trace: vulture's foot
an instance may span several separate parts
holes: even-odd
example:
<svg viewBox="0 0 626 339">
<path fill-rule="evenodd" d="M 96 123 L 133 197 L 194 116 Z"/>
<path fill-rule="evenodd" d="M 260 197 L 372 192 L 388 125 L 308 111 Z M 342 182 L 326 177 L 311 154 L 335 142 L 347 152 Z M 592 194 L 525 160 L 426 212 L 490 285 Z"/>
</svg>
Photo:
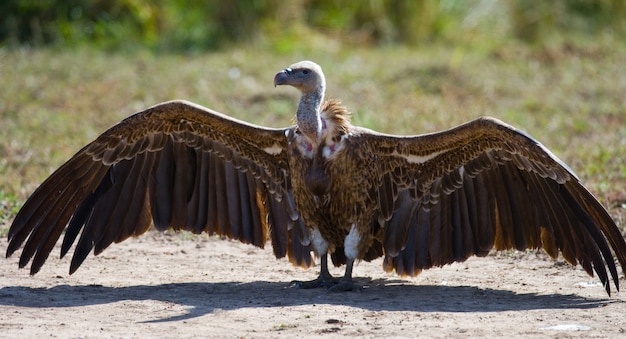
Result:
<svg viewBox="0 0 626 339">
<path fill-rule="evenodd" d="M 331 288 L 339 284 L 341 279 L 333 277 L 329 274 L 320 273 L 320 274 L 316 279 L 309 281 L 293 281 L 291 282 L 295 287 L 303 289 L 309 289 L 323 287 L 327 288 Z"/>
<path fill-rule="evenodd" d="M 364 286 L 353 282 L 352 279 L 348 279 L 342 278 L 337 283 L 332 286 L 328 288 L 328 292 L 343 292 L 348 291 L 361 292 L 364 288 Z"/>
</svg>

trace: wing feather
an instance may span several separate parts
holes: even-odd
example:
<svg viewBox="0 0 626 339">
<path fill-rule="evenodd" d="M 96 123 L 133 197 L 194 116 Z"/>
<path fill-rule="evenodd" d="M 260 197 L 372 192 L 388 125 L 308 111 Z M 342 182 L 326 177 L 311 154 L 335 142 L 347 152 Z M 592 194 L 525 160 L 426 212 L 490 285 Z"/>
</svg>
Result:
<svg viewBox="0 0 626 339">
<path fill-rule="evenodd" d="M 20 247 L 31 233 L 37 224 L 42 222 L 50 213 L 54 213 L 52 210 L 57 193 L 70 188 L 62 183 L 53 181 L 46 185 L 42 185 L 36 189 L 31 198 L 26 201 L 16 217 L 9 231 L 9 236 L 12 240 L 8 246 L 7 253 L 12 253 Z M 83 179 L 85 176 L 74 172 L 71 166 L 65 165 L 58 168 L 56 176 L 62 180 Z M 94 167 L 92 163 L 83 159 L 79 159 L 78 164 L 81 169 L 86 168 L 91 169 Z M 74 181 L 73 189 L 78 189 L 81 185 L 83 181 L 88 181 L 88 179 Z M 31 258 L 34 253 L 24 253 L 28 257 L 27 261 Z M 96 176 L 96 180 L 100 179 Z"/>
<path fill-rule="evenodd" d="M 154 165 L 154 153 L 147 153 L 139 159 L 138 164 L 135 164 L 132 172 L 136 176 L 136 180 L 130 181 L 127 190 L 119 198 L 130 196 L 132 198 L 126 200 L 128 205 L 124 217 L 120 216 L 118 218 L 120 227 L 120 231 L 111 239 L 115 242 L 119 242 L 131 236 L 143 234 L 149 227 L 151 223 L 146 217 L 148 208 L 147 206 L 148 196 L 148 179 L 145 173 L 149 173 L 149 169 Z M 112 224 L 116 224 L 115 220 Z"/>
<path fill-rule="evenodd" d="M 472 225 L 474 238 L 476 239 L 474 252 L 481 257 L 487 255 L 493 246 L 495 238 L 494 226 L 491 220 L 493 205 L 492 201 L 489 197 L 487 186 L 484 182 L 482 173 L 471 180 L 467 180 L 467 187 L 471 189 L 466 193 L 472 195 L 468 201 L 470 204 L 470 209 L 475 216 L 475 221 Z"/>
<path fill-rule="evenodd" d="M 149 191 L 151 192 L 151 210 L 153 217 L 154 226 L 159 230 L 163 230 L 167 229 L 172 218 L 172 191 L 173 181 L 174 161 L 173 149 L 166 144 L 159 153 L 158 161 L 151 176 Z"/>
<path fill-rule="evenodd" d="M 468 206 L 464 187 L 462 186 L 456 191 L 452 192 L 451 198 L 451 202 L 453 226 L 453 234 L 454 238 L 453 253 L 455 261 L 460 261 L 468 257 L 474 253 L 473 246 L 474 241 L 472 231 L 470 213 Z"/>
<path fill-rule="evenodd" d="M 388 254 L 395 257 L 406 246 L 405 242 L 408 237 L 410 226 L 417 217 L 416 215 L 418 206 L 414 202 L 409 195 L 407 190 L 399 193 L 397 203 L 399 207 L 397 208 L 389 222 L 383 218 L 373 221 L 383 225 L 383 246 Z"/>
<path fill-rule="evenodd" d="M 429 231 L 428 246 L 428 254 L 431 264 L 435 266 L 439 266 L 446 263 L 442 259 L 443 255 L 442 250 L 442 234 L 444 231 L 444 226 L 441 219 L 442 211 L 442 205 L 439 203 L 435 203 L 429 207 L 430 213 Z M 433 186 L 434 187 L 440 188 L 440 180 L 435 181 L 439 185 Z"/>
<path fill-rule="evenodd" d="M 522 132 L 492 118 L 482 118 L 447 131 L 412 137 L 401 137 L 370 132 L 366 135 L 358 135 L 377 159 L 389 159 L 380 163 L 380 177 L 392 179 L 391 189 L 387 179 L 381 181 L 378 195 L 381 199 L 389 196 L 387 192 L 397 190 L 400 197 L 406 191 L 412 202 L 397 199 L 392 206 L 393 214 L 384 225 L 395 229 L 385 231 L 385 270 L 395 270 L 400 274 L 417 274 L 423 269 L 465 260 L 472 255 L 484 256 L 493 248 L 498 250 L 543 248 L 552 258 L 561 253 L 566 260 L 575 265 L 579 263 L 589 275 L 597 274 L 609 293 L 608 280 L 610 276 L 618 289 L 618 277 L 613 252 L 625 272 L 626 268 L 626 245 L 619 229 L 603 207 L 582 185 L 570 169 L 538 142 Z M 383 215 L 388 214 L 390 201 L 380 201 L 378 207 Z"/>
<path fill-rule="evenodd" d="M 216 200 L 215 204 L 216 222 L 215 226 L 216 233 L 230 236 L 232 229 L 229 225 L 229 218 L 228 207 L 225 164 L 224 162 L 216 162 L 215 181 Z"/>
<path fill-rule="evenodd" d="M 511 242 L 510 246 L 522 251 L 528 248 L 534 248 L 532 245 L 532 237 L 527 236 L 529 232 L 525 232 L 525 225 L 530 224 L 526 218 L 532 212 L 533 208 L 526 205 L 524 201 L 530 201 L 530 199 L 523 199 L 523 196 L 530 196 L 529 192 L 526 192 L 520 184 L 518 175 L 521 171 L 512 170 L 512 167 L 504 164 L 498 166 L 501 179 L 502 190 L 506 191 L 507 200 L 503 200 L 504 204 L 509 206 L 510 218 L 508 222 L 509 227 L 508 231 Z M 528 227 L 529 230 L 536 229 Z"/>
<path fill-rule="evenodd" d="M 199 159 L 195 163 L 195 184 L 190 198 L 187 204 L 186 224 L 185 228 L 195 234 L 198 234 L 204 231 L 206 223 L 207 192 L 208 186 L 207 180 L 208 176 L 206 158 L 203 156 L 208 153 L 203 152 L 200 148 L 193 149 L 195 159 Z"/>
<path fill-rule="evenodd" d="M 172 101 L 155 106 L 131 116 L 108 130 L 82 149 L 41 184 L 26 202 L 16 217 L 9 231 L 8 257 L 25 244 L 20 257 L 20 266 L 24 267 L 34 257 L 30 274 L 36 274 L 65 230 L 60 255 L 65 256 L 78 238 L 69 271 L 73 273 L 93 250 L 96 255 L 113 243 L 144 233 L 152 223 L 158 228 L 214 233 L 263 247 L 269 238 L 268 232 L 276 235 L 272 240 L 277 255 L 289 255 L 291 260 L 302 266 L 310 266 L 312 262 L 308 240 L 292 201 L 285 199 L 290 193 L 285 130 L 265 128 L 234 119 L 188 102 Z M 292 230 L 287 225 L 299 225 Z"/>
<path fill-rule="evenodd" d="M 252 211 L 251 204 L 256 202 L 255 200 L 251 200 L 251 193 L 249 189 L 250 186 L 255 187 L 252 182 L 248 181 L 247 173 L 236 171 L 238 186 L 237 185 L 238 191 L 237 197 L 239 208 L 234 211 L 239 219 L 239 223 L 241 230 L 241 234 L 240 238 L 255 245 L 259 238 L 256 237 L 255 230 L 256 225 L 252 220 L 254 216 L 258 216 L 258 214 Z M 264 239 L 266 242 L 267 238 Z M 231 163 L 231 165 L 235 165 Z"/>
<path fill-rule="evenodd" d="M 227 207 L 227 212 L 230 229 L 229 231 L 230 237 L 237 238 L 242 238 L 244 233 L 242 226 L 240 192 L 241 192 L 239 178 L 239 172 L 234 169 L 232 162 L 228 161 L 225 164 L 225 179 L 224 188 L 225 196 L 224 196 Z M 230 192 L 237 192 L 237 194 L 230 194 Z"/>
<path fill-rule="evenodd" d="M 217 186 L 222 184 L 222 180 L 218 176 L 220 172 L 220 169 L 223 165 L 221 159 L 212 153 L 209 153 L 210 167 L 209 178 L 208 182 L 211 189 L 208 190 L 208 203 L 207 212 L 208 216 L 207 225 L 207 233 L 212 234 L 219 232 L 218 227 L 219 224 L 218 219 L 218 213 L 222 212 L 218 208 L 218 202 L 220 199 L 217 193 L 222 189 Z"/>
</svg>

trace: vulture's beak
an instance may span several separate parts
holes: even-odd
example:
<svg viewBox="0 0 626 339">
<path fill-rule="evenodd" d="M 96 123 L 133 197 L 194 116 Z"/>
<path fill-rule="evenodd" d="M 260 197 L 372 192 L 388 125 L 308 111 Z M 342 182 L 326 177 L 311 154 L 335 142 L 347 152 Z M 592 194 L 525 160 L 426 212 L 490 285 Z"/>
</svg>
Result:
<svg viewBox="0 0 626 339">
<path fill-rule="evenodd" d="M 287 68 L 277 73 L 274 78 L 274 86 L 283 85 L 287 84 L 287 81 L 292 72 L 292 68 Z"/>
</svg>

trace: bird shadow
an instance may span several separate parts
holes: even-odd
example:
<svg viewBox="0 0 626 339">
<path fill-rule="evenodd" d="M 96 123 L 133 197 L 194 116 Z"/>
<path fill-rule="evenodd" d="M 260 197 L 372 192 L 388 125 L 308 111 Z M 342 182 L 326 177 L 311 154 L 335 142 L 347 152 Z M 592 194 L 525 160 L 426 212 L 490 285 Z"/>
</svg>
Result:
<svg viewBox="0 0 626 339">
<path fill-rule="evenodd" d="M 587 298 L 575 295 L 525 293 L 469 286 L 414 285 L 397 280 L 380 279 L 366 281 L 367 288 L 361 292 L 329 293 L 322 289 L 305 290 L 296 288 L 286 283 L 262 281 L 248 282 L 222 282 L 218 283 L 204 282 L 168 283 L 157 285 L 137 285 L 125 287 L 111 287 L 99 285 L 59 285 L 48 288 L 37 288 L 18 286 L 11 286 L 0 288 L 0 305 L 8 305 L 35 308 L 53 308 L 76 307 L 111 303 L 130 300 L 139 301 L 154 300 L 186 306 L 187 313 L 169 318 L 152 320 L 147 322 L 164 322 L 184 320 L 202 316 L 220 310 L 232 310 L 251 307 L 284 307 L 306 305 L 341 305 L 376 311 L 456 312 L 486 312 L 519 311 L 546 309 L 590 309 L 623 302 L 622 300 Z"/>
</svg>

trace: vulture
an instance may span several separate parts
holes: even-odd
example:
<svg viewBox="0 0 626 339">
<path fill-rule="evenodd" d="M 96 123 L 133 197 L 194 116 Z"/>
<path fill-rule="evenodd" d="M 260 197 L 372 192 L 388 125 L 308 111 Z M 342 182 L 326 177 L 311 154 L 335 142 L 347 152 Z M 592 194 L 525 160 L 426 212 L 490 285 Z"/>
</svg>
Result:
<svg viewBox="0 0 626 339">
<path fill-rule="evenodd" d="M 19 260 L 20 269 L 32 261 L 30 273 L 37 274 L 62 234 L 61 257 L 74 247 L 69 272 L 73 274 L 91 252 L 98 255 L 110 245 L 144 233 L 151 227 L 213 234 L 261 247 L 270 242 L 277 259 L 287 256 L 293 265 L 309 268 L 319 256 L 320 274 L 315 280 L 295 282 L 301 288 L 325 287 L 333 291 L 357 290 L 362 287 L 352 280 L 353 263 L 383 257 L 383 269 L 404 276 L 415 276 L 423 270 L 465 260 L 471 256 L 486 256 L 491 250 L 542 249 L 554 259 L 560 255 L 572 265 L 580 264 L 591 277 L 596 273 L 609 296 L 611 278 L 619 291 L 616 261 L 626 272 L 626 243 L 614 220 L 567 166 L 540 143 L 523 132 L 493 118 L 483 117 L 442 132 L 411 136 L 385 134 L 351 125 L 349 111 L 337 100 L 325 98 L 325 77 L 319 64 L 302 60 L 275 74 L 274 85 L 289 85 L 301 91 L 293 127 L 269 128 L 247 123 L 189 102 L 177 100 L 162 103 L 125 118 L 80 150 L 40 185 L 22 206 L 8 232 L 7 258 L 23 246 Z M 332 277 L 328 269 L 328 255 L 335 266 L 346 265 L 344 277 Z"/>
</svg>

